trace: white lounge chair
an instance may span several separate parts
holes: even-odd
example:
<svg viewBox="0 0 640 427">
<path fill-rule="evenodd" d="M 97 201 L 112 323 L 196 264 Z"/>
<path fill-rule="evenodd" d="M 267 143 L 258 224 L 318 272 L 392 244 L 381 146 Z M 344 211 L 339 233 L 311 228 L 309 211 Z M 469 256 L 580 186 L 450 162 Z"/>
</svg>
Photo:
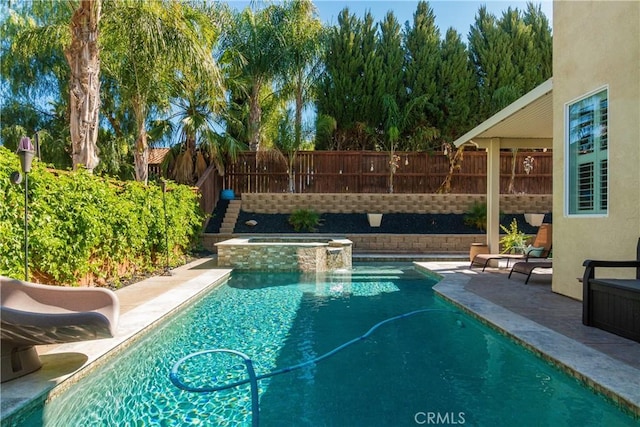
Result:
<svg viewBox="0 0 640 427">
<path fill-rule="evenodd" d="M 35 284 L 0 276 L 0 296 L 1 300 L 0 315 L 1 349 L 1 383 L 27 374 L 41 368 L 41 363 L 34 345 L 65 343 L 114 337 L 119 315 L 119 300 L 113 291 L 100 288 L 74 288 Z"/>
</svg>

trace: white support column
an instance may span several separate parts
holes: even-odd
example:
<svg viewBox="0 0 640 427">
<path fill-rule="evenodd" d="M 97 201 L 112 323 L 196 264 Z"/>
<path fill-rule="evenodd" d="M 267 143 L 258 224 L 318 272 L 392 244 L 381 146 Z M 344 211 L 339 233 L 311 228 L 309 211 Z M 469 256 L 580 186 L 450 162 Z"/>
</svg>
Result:
<svg viewBox="0 0 640 427">
<path fill-rule="evenodd" d="M 500 138 L 492 138 L 487 149 L 487 192 L 486 196 L 487 202 L 487 243 L 489 247 L 490 253 L 499 253 L 499 232 L 500 192 Z"/>
</svg>

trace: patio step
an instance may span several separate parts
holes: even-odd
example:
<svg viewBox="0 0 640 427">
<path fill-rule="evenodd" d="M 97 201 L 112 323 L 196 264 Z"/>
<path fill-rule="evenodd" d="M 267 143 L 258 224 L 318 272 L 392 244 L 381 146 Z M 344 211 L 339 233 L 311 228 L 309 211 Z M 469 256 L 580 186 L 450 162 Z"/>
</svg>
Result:
<svg viewBox="0 0 640 427">
<path fill-rule="evenodd" d="M 232 234 L 241 208 L 242 203 L 240 199 L 235 199 L 230 201 L 228 206 L 226 210 L 224 218 L 220 228 L 220 234 Z"/>
</svg>

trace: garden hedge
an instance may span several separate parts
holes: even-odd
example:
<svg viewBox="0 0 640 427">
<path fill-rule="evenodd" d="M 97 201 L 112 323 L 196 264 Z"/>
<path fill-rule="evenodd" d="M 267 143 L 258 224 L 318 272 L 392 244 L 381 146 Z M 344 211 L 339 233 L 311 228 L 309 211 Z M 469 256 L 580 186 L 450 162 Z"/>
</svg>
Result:
<svg viewBox="0 0 640 427">
<path fill-rule="evenodd" d="M 30 280 L 56 284 L 77 285 L 81 283 L 110 284 L 116 286 L 134 275 L 147 274 L 165 266 L 168 252 L 170 265 L 177 265 L 197 244 L 204 218 L 198 203 L 199 195 L 190 187 L 169 182 L 164 197 L 166 205 L 166 227 L 162 187 L 156 183 L 143 184 L 131 181 L 119 181 L 90 174 L 86 170 L 72 171 L 51 170 L 36 160 L 28 177 L 28 233 L 29 239 L 28 264 Z M 19 156 L 0 145 L 0 274 L 22 279 L 24 275 L 24 181 L 18 185 L 11 183 L 10 174 L 20 169 Z"/>
</svg>

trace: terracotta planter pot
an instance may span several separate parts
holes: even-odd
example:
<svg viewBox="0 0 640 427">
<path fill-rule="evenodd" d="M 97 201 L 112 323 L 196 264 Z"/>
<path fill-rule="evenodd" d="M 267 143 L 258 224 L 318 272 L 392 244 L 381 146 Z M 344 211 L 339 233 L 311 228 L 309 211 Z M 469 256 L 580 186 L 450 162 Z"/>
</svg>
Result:
<svg viewBox="0 0 640 427">
<path fill-rule="evenodd" d="M 487 244 L 481 243 L 472 243 L 470 247 L 470 251 L 469 255 L 470 261 L 473 261 L 476 255 L 481 254 L 485 254 L 489 253 L 489 249 Z"/>
</svg>

